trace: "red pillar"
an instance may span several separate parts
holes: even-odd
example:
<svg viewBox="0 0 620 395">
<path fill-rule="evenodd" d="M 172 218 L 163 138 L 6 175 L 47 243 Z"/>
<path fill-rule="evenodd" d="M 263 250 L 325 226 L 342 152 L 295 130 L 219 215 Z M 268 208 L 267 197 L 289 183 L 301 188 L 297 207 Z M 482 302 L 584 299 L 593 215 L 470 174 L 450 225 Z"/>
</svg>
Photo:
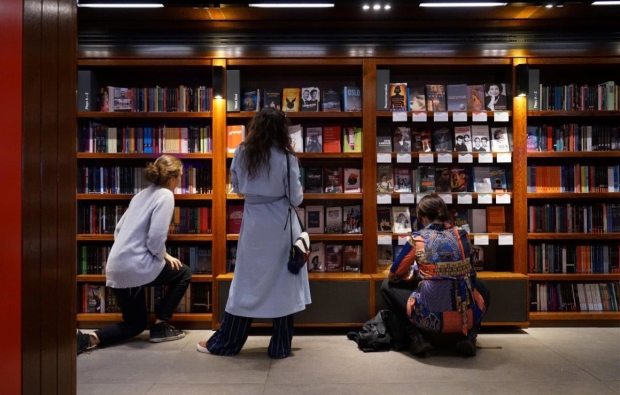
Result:
<svg viewBox="0 0 620 395">
<path fill-rule="evenodd" d="M 22 243 L 21 209 L 22 191 L 22 43 L 23 15 L 23 0 L 1 0 L 0 5 L 0 58 L 0 117 L 0 155 L 2 187 L 0 194 L 0 251 L 2 251 L 2 275 L 0 275 L 0 308 L 3 324 L 0 330 L 0 393 L 6 395 L 16 395 L 21 393 L 22 367 L 21 342 L 21 299 Z"/>
</svg>

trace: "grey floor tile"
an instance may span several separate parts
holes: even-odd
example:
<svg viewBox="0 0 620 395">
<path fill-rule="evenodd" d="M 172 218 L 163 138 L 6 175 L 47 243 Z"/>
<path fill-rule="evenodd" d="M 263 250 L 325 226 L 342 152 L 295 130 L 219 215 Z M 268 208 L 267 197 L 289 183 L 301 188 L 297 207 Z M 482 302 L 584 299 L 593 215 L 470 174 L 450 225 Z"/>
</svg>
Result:
<svg viewBox="0 0 620 395">
<path fill-rule="evenodd" d="M 148 395 L 224 395 L 261 395 L 263 392 L 263 384 L 156 384 L 145 394 Z"/>
<path fill-rule="evenodd" d="M 612 391 L 615 391 L 614 394 L 620 394 L 620 380 L 614 380 L 612 381 L 605 382 L 611 387 Z"/>
<path fill-rule="evenodd" d="M 153 383 L 95 383 L 97 384 L 89 383 L 81 383 L 77 382 L 77 395 L 108 395 L 112 394 L 117 395 L 144 395 L 152 387 Z"/>
<path fill-rule="evenodd" d="M 610 346 L 611 350 L 604 350 L 587 347 L 572 347 L 568 346 L 561 348 L 557 347 L 553 349 L 554 351 L 570 361 L 574 364 L 585 370 L 595 377 L 600 380 L 617 380 L 620 376 L 620 351 L 613 350 L 614 346 Z"/>
<path fill-rule="evenodd" d="M 82 383 L 112 383 L 116 382 L 133 383 L 153 383 L 172 363 L 177 352 L 165 351 L 154 351 L 155 348 L 140 350 L 134 349 L 130 350 L 108 348 L 94 350 L 90 353 L 78 356 L 77 363 L 77 382 Z"/>
</svg>

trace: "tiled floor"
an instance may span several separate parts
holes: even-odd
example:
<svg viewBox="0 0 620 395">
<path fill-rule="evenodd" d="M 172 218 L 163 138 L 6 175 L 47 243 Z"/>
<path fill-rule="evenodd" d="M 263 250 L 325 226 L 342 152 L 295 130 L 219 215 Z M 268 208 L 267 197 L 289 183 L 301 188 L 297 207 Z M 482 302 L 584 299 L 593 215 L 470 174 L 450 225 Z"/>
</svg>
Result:
<svg viewBox="0 0 620 395">
<path fill-rule="evenodd" d="M 79 395 L 144 395 L 236 394 L 241 395 L 303 395 L 430 394 L 435 395 L 448 394 L 471 395 L 502 394 L 620 395 L 620 328 L 533 328 L 509 332 L 489 333 L 487 328 L 479 337 L 478 345 L 500 349 L 479 349 L 476 358 L 463 358 L 450 349 L 435 350 L 424 359 L 415 358 L 404 352 L 362 353 L 352 341 L 347 340 L 344 332 L 340 335 L 298 335 L 293 340 L 293 355 L 287 359 L 272 361 L 267 355 L 268 336 L 251 336 L 240 354 L 234 357 L 220 357 L 198 353 L 195 348 L 196 341 L 208 339 L 212 331 L 189 331 L 183 340 L 153 345 L 147 341 L 148 332 L 133 341 L 105 349 L 95 349 L 91 353 L 80 355 L 77 360 L 77 386 Z"/>
</svg>

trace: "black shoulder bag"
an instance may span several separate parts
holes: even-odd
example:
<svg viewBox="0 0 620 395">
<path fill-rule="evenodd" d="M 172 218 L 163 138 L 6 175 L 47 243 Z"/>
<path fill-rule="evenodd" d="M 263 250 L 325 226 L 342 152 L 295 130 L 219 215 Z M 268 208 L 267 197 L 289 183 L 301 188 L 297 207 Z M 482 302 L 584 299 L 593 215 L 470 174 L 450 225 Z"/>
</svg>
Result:
<svg viewBox="0 0 620 395">
<path fill-rule="evenodd" d="M 287 170 L 288 196 L 289 203 L 288 208 L 288 220 L 290 227 L 291 245 L 289 258 L 287 266 L 289 271 L 294 274 L 298 274 L 308 260 L 310 255 L 310 242 L 308 233 L 306 232 L 299 216 L 290 201 L 291 192 L 290 187 L 290 177 L 289 154 L 286 152 Z M 302 231 L 299 237 L 294 241 L 293 239 L 292 218 L 294 212 Z"/>
</svg>

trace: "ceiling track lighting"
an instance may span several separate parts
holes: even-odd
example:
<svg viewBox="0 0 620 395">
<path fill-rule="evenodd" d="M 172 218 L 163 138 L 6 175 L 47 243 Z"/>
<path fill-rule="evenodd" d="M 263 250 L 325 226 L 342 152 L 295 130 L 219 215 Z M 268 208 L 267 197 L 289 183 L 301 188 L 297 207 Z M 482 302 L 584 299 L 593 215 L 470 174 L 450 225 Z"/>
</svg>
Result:
<svg viewBox="0 0 620 395">
<path fill-rule="evenodd" d="M 382 9 L 385 10 L 389 10 L 392 8 L 391 5 L 386 3 L 387 4 L 374 3 L 371 8 L 371 5 L 369 4 L 364 4 L 362 7 L 363 10 L 366 11 L 372 8 L 373 10 L 378 11 Z"/>
</svg>

